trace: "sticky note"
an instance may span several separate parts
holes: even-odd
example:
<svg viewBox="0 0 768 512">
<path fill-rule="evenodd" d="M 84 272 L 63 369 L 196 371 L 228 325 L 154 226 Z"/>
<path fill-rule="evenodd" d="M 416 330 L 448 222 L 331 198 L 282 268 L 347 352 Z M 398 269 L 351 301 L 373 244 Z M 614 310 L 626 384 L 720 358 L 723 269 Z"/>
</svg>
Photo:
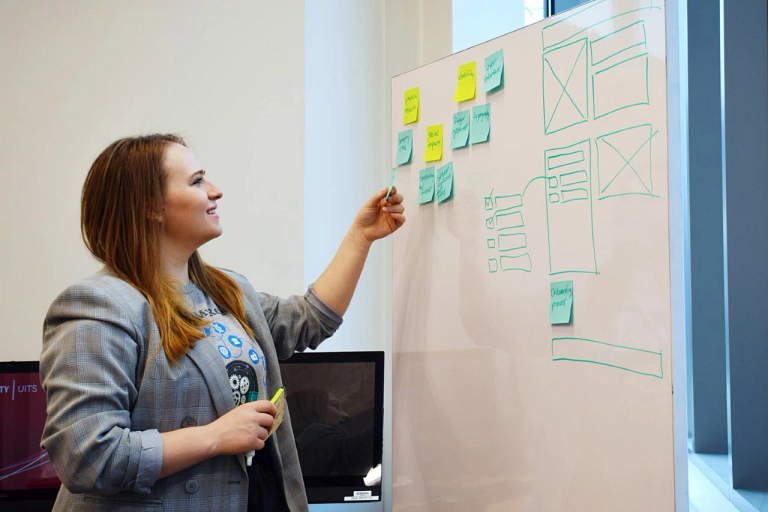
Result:
<svg viewBox="0 0 768 512">
<path fill-rule="evenodd" d="M 274 433 L 284 420 L 285 412 L 285 397 L 284 388 L 280 387 L 271 400 L 271 401 L 275 406 L 277 412 L 274 418 L 273 424 L 269 431 L 267 438 L 268 438 Z"/>
<path fill-rule="evenodd" d="M 442 159 L 443 133 L 443 124 L 428 126 L 427 131 L 427 138 L 424 161 L 436 161 Z"/>
<path fill-rule="evenodd" d="M 385 201 L 389 199 L 388 198 L 394 185 L 395 180 L 397 175 L 398 170 L 397 166 L 392 169 L 391 177 L 388 190 L 386 195 L 385 197 Z"/>
<path fill-rule="evenodd" d="M 404 102 L 403 123 L 407 125 L 418 121 L 419 111 L 419 98 L 420 94 L 419 87 L 415 87 L 407 90 L 404 93 Z"/>
<path fill-rule="evenodd" d="M 418 204 L 424 204 L 432 201 L 433 199 L 435 187 L 435 167 L 433 166 L 421 170 L 419 174 L 419 189 Z"/>
<path fill-rule="evenodd" d="M 467 143 L 469 138 L 470 118 L 470 110 L 466 110 L 453 114 L 453 125 L 451 139 L 451 148 L 454 149 L 464 147 Z"/>
<path fill-rule="evenodd" d="M 550 304 L 549 321 L 551 325 L 562 324 L 569 324 L 571 320 L 573 304 L 573 281 L 550 282 Z"/>
<path fill-rule="evenodd" d="M 398 143 L 396 161 L 396 165 L 402 165 L 410 162 L 411 158 L 413 142 L 413 129 L 408 129 L 398 134 Z"/>
<path fill-rule="evenodd" d="M 473 61 L 458 67 L 458 81 L 453 100 L 457 102 L 469 100 L 475 98 L 476 86 L 476 62 Z"/>
<path fill-rule="evenodd" d="M 449 163 L 437 169 L 437 202 L 440 203 L 452 197 L 453 183 L 453 165 L 451 161 Z"/>
<path fill-rule="evenodd" d="M 483 91 L 488 92 L 498 87 L 502 84 L 504 65 L 503 49 L 498 51 L 485 58 L 484 83 Z"/>
<path fill-rule="evenodd" d="M 490 103 L 477 106 L 472 109 L 471 132 L 470 142 L 473 144 L 484 142 L 488 140 L 490 132 Z"/>
</svg>

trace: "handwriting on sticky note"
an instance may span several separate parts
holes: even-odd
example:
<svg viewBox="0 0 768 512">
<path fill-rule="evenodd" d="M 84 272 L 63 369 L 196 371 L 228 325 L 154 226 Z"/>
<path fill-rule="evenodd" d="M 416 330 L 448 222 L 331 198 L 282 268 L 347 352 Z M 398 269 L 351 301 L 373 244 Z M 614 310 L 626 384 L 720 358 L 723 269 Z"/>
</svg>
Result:
<svg viewBox="0 0 768 512">
<path fill-rule="evenodd" d="M 458 80 L 453 100 L 457 102 L 469 100 L 475 98 L 476 86 L 476 62 L 473 61 L 458 67 Z"/>
<path fill-rule="evenodd" d="M 472 109 L 472 121 L 470 142 L 474 144 L 488 141 L 490 130 L 490 103 L 477 106 Z"/>
<path fill-rule="evenodd" d="M 404 103 L 403 124 L 409 124 L 418 121 L 419 113 L 420 90 L 418 86 L 404 91 Z"/>
<path fill-rule="evenodd" d="M 433 166 L 421 170 L 419 174 L 419 189 L 418 204 L 424 204 L 432 201 L 433 199 L 435 187 L 435 167 Z"/>
<path fill-rule="evenodd" d="M 466 110 L 453 114 L 453 124 L 451 136 L 451 148 L 454 149 L 464 147 L 467 143 L 469 139 L 470 125 L 470 110 Z"/>
<path fill-rule="evenodd" d="M 453 183 L 454 175 L 452 162 L 451 162 L 437 169 L 437 202 L 440 203 L 452 197 Z"/>
<path fill-rule="evenodd" d="M 499 50 L 492 54 L 485 59 L 484 82 L 483 92 L 488 92 L 499 87 L 502 83 L 504 64 L 504 59 L 503 50 Z"/>
<path fill-rule="evenodd" d="M 436 161 L 442 159 L 443 133 L 443 124 L 429 126 L 427 129 L 427 138 L 424 159 L 424 161 Z"/>
<path fill-rule="evenodd" d="M 573 281 L 550 282 L 550 302 L 549 321 L 551 325 L 564 324 L 569 324 L 571 320 L 573 305 Z"/>
<path fill-rule="evenodd" d="M 408 129 L 398 134 L 398 143 L 396 159 L 396 165 L 402 165 L 410 162 L 411 158 L 413 142 L 413 129 Z"/>
</svg>

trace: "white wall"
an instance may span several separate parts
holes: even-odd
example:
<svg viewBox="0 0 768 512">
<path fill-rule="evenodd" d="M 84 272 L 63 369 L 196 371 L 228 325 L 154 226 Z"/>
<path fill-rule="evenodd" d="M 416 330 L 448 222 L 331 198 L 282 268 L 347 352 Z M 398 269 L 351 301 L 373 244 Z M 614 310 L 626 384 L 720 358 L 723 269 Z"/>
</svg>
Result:
<svg viewBox="0 0 768 512">
<path fill-rule="evenodd" d="M 363 202 L 377 190 L 387 185 L 394 158 L 390 137 L 391 77 L 451 54 L 451 0 L 330 0 L 306 2 L 305 131 L 305 285 L 313 282 L 329 262 Z M 383 467 L 383 503 L 345 505 L 350 510 L 370 511 L 391 510 L 391 303 L 391 241 L 387 239 L 374 244 L 354 298 L 339 332 L 318 349 L 326 351 L 383 350 L 385 354 L 385 411 Z M 315 512 L 336 510 L 333 505 L 312 505 Z M 415 191 L 401 190 L 407 195 Z"/>
<path fill-rule="evenodd" d="M 79 233 L 79 195 L 86 172 L 97 154 L 118 137 L 156 131 L 173 131 L 185 136 L 214 182 L 225 192 L 219 209 L 226 234 L 202 249 L 209 262 L 245 273 L 257 288 L 284 295 L 303 291 L 304 1 L 171 2 L 31 1 L 8 1 L 0 5 L 0 120 L 0 163 L 5 193 L 0 205 L 2 244 L 2 309 L 4 334 L 0 340 L 0 360 L 38 360 L 41 344 L 41 326 L 48 305 L 64 287 L 100 268 L 84 249 Z"/>
</svg>

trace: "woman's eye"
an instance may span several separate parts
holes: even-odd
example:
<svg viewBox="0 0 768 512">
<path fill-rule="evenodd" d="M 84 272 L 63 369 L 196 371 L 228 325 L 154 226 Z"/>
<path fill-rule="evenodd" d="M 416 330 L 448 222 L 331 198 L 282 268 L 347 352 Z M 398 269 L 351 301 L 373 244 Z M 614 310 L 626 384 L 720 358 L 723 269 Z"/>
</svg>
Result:
<svg viewBox="0 0 768 512">
<path fill-rule="evenodd" d="M 202 183 L 202 177 L 200 177 L 196 179 L 193 182 L 194 185 Z"/>
</svg>

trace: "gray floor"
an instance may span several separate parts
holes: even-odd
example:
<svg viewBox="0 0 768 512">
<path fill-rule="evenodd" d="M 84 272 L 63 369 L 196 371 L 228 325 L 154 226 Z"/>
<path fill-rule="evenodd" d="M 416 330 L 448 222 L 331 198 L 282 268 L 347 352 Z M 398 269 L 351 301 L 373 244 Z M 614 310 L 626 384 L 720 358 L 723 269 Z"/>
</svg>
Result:
<svg viewBox="0 0 768 512">
<path fill-rule="evenodd" d="M 689 452 L 688 468 L 690 512 L 725 512 L 729 511 L 750 512 L 768 512 L 768 492 L 733 490 L 730 484 L 730 469 L 727 455 L 696 454 Z"/>
</svg>

